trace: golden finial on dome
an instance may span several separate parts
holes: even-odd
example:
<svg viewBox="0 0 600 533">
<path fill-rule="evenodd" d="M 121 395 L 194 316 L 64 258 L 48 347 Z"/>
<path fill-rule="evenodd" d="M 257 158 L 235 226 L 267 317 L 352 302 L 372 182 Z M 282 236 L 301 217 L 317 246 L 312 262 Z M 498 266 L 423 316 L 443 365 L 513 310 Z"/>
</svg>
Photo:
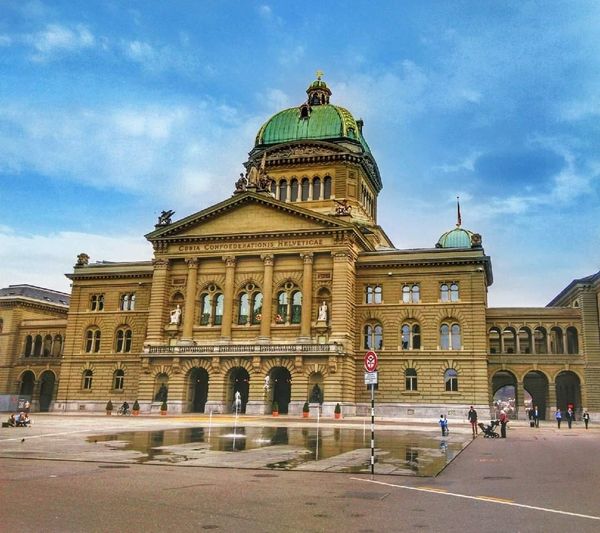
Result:
<svg viewBox="0 0 600 533">
<path fill-rule="evenodd" d="M 317 80 L 321 80 L 322 76 L 323 78 L 324 72 L 321 70 L 317 70 L 316 72 Z"/>
</svg>

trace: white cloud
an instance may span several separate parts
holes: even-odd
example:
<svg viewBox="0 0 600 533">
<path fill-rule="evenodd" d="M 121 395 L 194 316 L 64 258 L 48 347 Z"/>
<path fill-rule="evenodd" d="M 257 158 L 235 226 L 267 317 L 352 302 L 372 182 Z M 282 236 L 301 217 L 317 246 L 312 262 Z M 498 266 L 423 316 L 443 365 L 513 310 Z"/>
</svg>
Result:
<svg viewBox="0 0 600 533">
<path fill-rule="evenodd" d="M 112 188 L 152 196 L 159 194 L 167 200 L 176 199 L 185 207 L 197 204 L 197 192 L 207 193 L 206 201 L 222 199 L 224 193 L 232 191 L 234 183 L 251 148 L 260 123 L 260 118 L 241 116 L 235 108 L 204 102 L 194 106 L 135 106 L 99 109 L 42 109 L 25 105 L 0 107 L 0 174 L 33 171 L 49 178 L 79 182 L 101 188 Z"/>
<path fill-rule="evenodd" d="M 58 24 L 48 24 L 43 31 L 32 34 L 26 35 L 24 39 L 37 51 L 30 58 L 35 61 L 45 61 L 53 59 L 56 55 L 62 52 L 74 52 L 93 47 L 97 41 L 94 36 L 86 26 L 82 25 L 78 25 L 72 28 Z"/>
<path fill-rule="evenodd" d="M 263 4 L 258 7 L 258 12 L 261 17 L 267 18 L 267 19 L 272 17 L 273 13 L 272 9 L 269 5 Z"/>
<path fill-rule="evenodd" d="M 11 229 L 4 226 L 0 228 L 0 263 L 4 266 L 0 270 L 0 287 L 5 287 L 11 284 L 25 283 L 70 292 L 69 281 L 63 274 L 71 271 L 79 253 L 86 252 L 93 262 L 101 260 L 114 261 L 131 261 L 148 260 L 152 258 L 152 247 L 141 235 L 99 235 L 86 233 L 68 232 L 53 233 L 42 235 L 20 235 Z"/>
<path fill-rule="evenodd" d="M 3 46 L 9 46 L 12 44 L 12 40 L 10 36 L 1 34 L 3 35 L 0 35 L 0 47 Z"/>
</svg>

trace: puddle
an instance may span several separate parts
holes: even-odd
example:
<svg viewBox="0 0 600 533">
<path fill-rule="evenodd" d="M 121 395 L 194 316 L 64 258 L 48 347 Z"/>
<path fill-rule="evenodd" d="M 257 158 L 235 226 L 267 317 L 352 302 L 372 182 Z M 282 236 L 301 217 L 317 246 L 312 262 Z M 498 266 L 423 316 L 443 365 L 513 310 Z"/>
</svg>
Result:
<svg viewBox="0 0 600 533">
<path fill-rule="evenodd" d="M 228 460 L 213 452 L 246 453 L 229 466 L 244 467 L 244 456 L 256 466 L 256 461 L 263 457 L 262 467 L 278 470 L 290 470 L 297 469 L 359 473 L 370 471 L 370 432 L 352 428 L 319 428 L 298 428 L 278 427 L 233 426 L 227 427 L 203 427 L 143 432 L 139 431 L 90 436 L 87 442 L 107 442 L 112 450 L 134 450 L 144 455 L 137 462 L 157 461 L 170 463 L 197 460 L 201 457 L 204 465 L 219 466 L 228 466 Z M 383 473 L 425 476 L 436 475 L 462 450 L 471 439 L 441 439 L 437 435 L 418 432 L 385 430 L 376 434 L 376 471 Z M 267 453 L 254 453 L 262 450 Z"/>
</svg>

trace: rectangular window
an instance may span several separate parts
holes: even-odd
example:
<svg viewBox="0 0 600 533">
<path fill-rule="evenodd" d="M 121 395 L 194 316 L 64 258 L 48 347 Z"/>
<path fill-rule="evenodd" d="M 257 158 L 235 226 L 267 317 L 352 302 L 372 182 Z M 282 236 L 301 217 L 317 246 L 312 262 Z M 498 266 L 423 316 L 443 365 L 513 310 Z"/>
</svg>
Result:
<svg viewBox="0 0 600 533">
<path fill-rule="evenodd" d="M 382 304 L 382 285 L 366 285 L 365 288 L 365 303 L 370 304 Z"/>
<path fill-rule="evenodd" d="M 402 299 L 403 303 L 420 303 L 420 288 L 419 284 L 415 283 L 404 284 L 402 291 Z"/>
<path fill-rule="evenodd" d="M 135 309 L 135 301 L 136 297 L 135 293 L 125 293 L 120 296 L 120 310 L 125 311 L 131 311 Z"/>
<path fill-rule="evenodd" d="M 93 311 L 102 311 L 104 307 L 104 294 L 92 294 L 90 298 L 90 310 Z"/>
</svg>

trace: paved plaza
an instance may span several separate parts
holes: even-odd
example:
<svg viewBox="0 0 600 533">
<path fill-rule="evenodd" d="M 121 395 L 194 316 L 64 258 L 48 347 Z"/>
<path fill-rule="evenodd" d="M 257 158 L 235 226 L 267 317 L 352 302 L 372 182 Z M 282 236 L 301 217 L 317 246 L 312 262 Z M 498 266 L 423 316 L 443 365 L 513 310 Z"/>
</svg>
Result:
<svg viewBox="0 0 600 533">
<path fill-rule="evenodd" d="M 513 422 L 507 439 L 471 439 L 468 425 L 452 423 L 449 438 L 441 439 L 434 421 L 377 420 L 376 441 L 388 435 L 421 434 L 424 441 L 435 439 L 445 448 L 453 445 L 458 451 L 438 474 L 429 476 L 410 468 L 403 474 L 399 465 L 373 477 L 361 468 L 340 474 L 338 465 L 364 465 L 368 458 L 361 447 L 342 459 L 311 460 L 297 464 L 284 460 L 302 453 L 293 437 L 281 445 L 227 451 L 206 449 L 200 442 L 209 441 L 206 434 L 192 443 L 160 441 L 159 452 L 148 453 L 144 448 L 112 437 L 132 434 L 197 436 L 198 428 L 207 428 L 208 416 L 122 417 L 35 414 L 33 427 L 0 429 L 0 483 L 3 504 L 0 508 L 0 531 L 162 531 L 175 528 L 182 531 L 214 530 L 229 531 L 530 531 L 600 531 L 600 495 L 596 487 L 600 472 L 600 428 L 585 430 L 580 422 L 571 430 L 544 423 L 536 430 L 521 422 Z M 286 427 L 292 437 L 295 431 L 314 431 L 316 420 L 293 417 L 242 417 L 238 422 L 248 433 Z M 323 420 L 319 434 L 324 441 L 335 440 L 337 432 L 355 431 L 360 435 L 365 428 L 365 419 L 348 419 L 340 421 Z M 210 419 L 211 431 L 232 427 L 233 418 L 219 415 Z M 429 461 L 423 453 L 415 461 Z"/>
</svg>

